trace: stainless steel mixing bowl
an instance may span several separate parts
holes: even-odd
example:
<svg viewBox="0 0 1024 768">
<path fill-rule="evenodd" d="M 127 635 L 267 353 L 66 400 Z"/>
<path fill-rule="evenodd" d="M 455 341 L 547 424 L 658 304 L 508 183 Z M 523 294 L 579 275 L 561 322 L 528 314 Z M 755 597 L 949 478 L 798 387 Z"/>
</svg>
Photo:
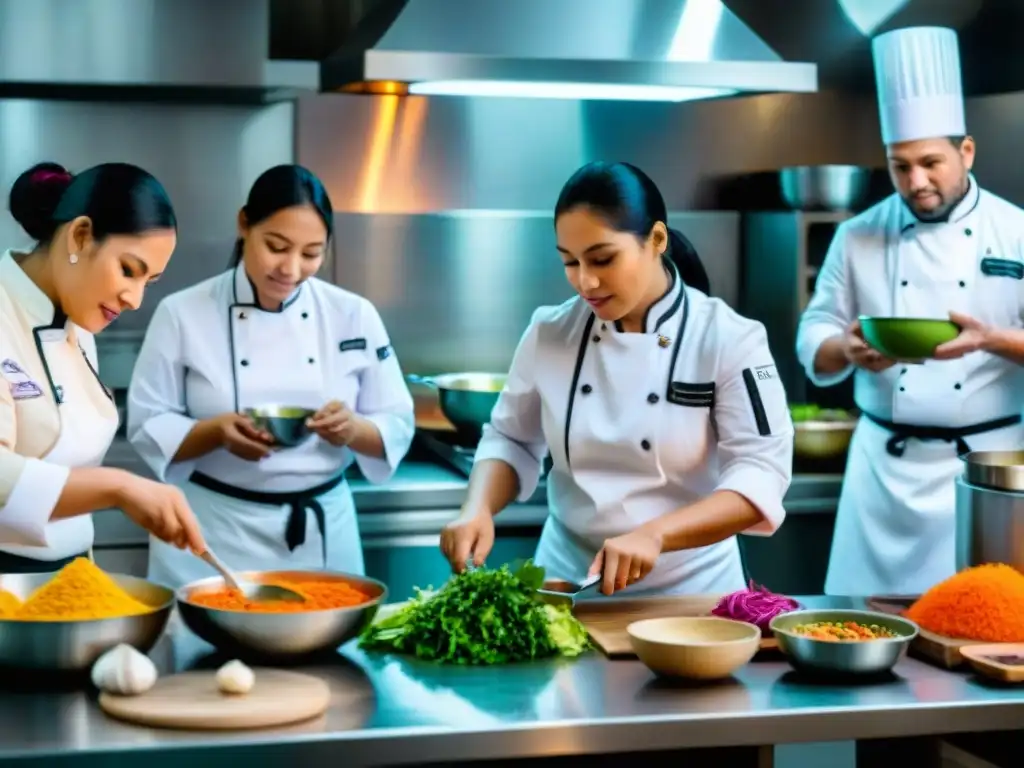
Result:
<svg viewBox="0 0 1024 768">
<path fill-rule="evenodd" d="M 780 648 L 795 669 L 802 671 L 842 674 L 869 675 L 890 671 L 905 654 L 911 642 L 918 634 L 918 627 L 913 622 L 891 614 L 871 611 L 834 609 L 818 609 L 794 611 L 778 615 L 770 623 L 770 628 L 777 640 Z M 797 625 L 818 622 L 838 622 L 849 621 L 884 627 L 896 633 L 900 637 L 861 641 L 832 642 L 814 639 L 791 632 Z"/>
<path fill-rule="evenodd" d="M 222 653 L 242 657 L 284 661 L 336 649 L 359 634 L 374 618 L 380 605 L 387 599 L 387 586 L 373 579 L 335 571 L 249 571 L 235 574 L 248 581 L 273 583 L 276 578 L 315 578 L 320 581 L 328 580 L 348 583 L 372 596 L 370 601 L 356 607 L 282 613 L 265 613 L 224 610 L 207 607 L 192 602 L 191 597 L 199 592 L 223 588 L 225 583 L 222 577 L 216 576 L 190 583 L 179 589 L 176 594 L 179 612 L 188 629 Z"/>
<path fill-rule="evenodd" d="M 171 590 L 139 578 L 120 574 L 109 574 L 126 592 L 153 609 L 150 613 L 120 618 L 71 621 L 24 621 L 0 619 L 0 665 L 43 670 L 53 672 L 86 670 L 106 651 L 122 643 L 129 644 L 145 654 L 150 651 L 163 633 L 174 605 L 174 595 Z M 24 600 L 37 588 L 50 581 L 55 574 L 0 574 L 0 587 Z"/>
</svg>

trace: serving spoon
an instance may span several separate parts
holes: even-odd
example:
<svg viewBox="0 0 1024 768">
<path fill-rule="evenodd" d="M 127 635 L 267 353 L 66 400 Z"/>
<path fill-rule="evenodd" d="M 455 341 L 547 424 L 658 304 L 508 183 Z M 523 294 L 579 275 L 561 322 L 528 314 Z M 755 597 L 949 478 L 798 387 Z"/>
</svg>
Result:
<svg viewBox="0 0 1024 768">
<path fill-rule="evenodd" d="M 297 602 L 305 602 L 305 597 L 296 591 L 276 585 L 262 584 L 240 580 L 211 550 L 208 549 L 198 556 L 218 571 L 230 588 L 239 590 L 247 599 L 260 602 L 276 601 Z"/>
</svg>

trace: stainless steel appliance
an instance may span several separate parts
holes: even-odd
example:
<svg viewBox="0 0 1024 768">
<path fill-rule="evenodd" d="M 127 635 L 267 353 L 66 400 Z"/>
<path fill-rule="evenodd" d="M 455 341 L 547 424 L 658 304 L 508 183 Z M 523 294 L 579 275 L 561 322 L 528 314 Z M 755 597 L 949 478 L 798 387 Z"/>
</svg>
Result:
<svg viewBox="0 0 1024 768">
<path fill-rule="evenodd" d="M 1024 452 L 1009 451 L 1005 452 L 972 452 L 965 457 L 965 474 L 956 480 L 956 565 L 958 570 L 986 563 L 1006 563 L 1024 572 L 1024 485 L 1020 482 L 1024 477 Z"/>
</svg>

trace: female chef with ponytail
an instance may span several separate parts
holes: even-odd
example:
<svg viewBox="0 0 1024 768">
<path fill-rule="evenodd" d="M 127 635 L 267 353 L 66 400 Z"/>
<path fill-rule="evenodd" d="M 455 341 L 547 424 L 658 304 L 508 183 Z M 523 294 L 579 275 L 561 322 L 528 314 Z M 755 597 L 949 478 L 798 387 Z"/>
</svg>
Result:
<svg viewBox="0 0 1024 768">
<path fill-rule="evenodd" d="M 569 282 L 578 295 L 559 306 L 538 308 L 517 348 L 507 382 L 479 444 L 462 513 L 442 534 L 441 549 L 457 572 L 469 561 L 481 565 L 494 544 L 494 516 L 514 500 L 526 501 L 534 492 L 546 453 L 554 463 L 547 485 L 549 513 L 535 558 L 550 576 L 576 582 L 600 573 L 605 594 L 625 589 L 630 593 L 725 593 L 745 586 L 736 534 L 772 535 L 785 518 L 782 501 L 791 480 L 792 428 L 785 396 L 761 323 L 740 316 L 722 301 L 708 296 L 708 278 L 694 249 L 682 235 L 666 226 L 667 208 L 657 186 L 641 170 L 624 163 L 591 163 L 578 170 L 563 188 L 554 211 L 557 246 Z"/>
</svg>

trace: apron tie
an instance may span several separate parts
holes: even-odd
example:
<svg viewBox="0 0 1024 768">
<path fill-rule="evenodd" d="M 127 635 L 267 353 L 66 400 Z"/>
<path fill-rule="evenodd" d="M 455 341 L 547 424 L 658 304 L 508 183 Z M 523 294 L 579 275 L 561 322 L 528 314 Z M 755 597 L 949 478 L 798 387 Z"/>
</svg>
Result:
<svg viewBox="0 0 1024 768">
<path fill-rule="evenodd" d="M 264 492 L 238 488 L 196 471 L 189 478 L 190 482 L 211 491 L 237 500 L 274 506 L 289 506 L 289 513 L 285 524 L 284 539 L 290 553 L 306 541 L 307 512 L 312 512 L 321 535 L 322 543 L 322 553 L 325 566 L 327 562 L 327 541 L 325 511 L 318 498 L 345 482 L 345 475 L 341 474 L 317 486 L 303 491 L 281 492 Z"/>
<path fill-rule="evenodd" d="M 1009 416 L 961 427 L 945 427 L 912 425 L 893 422 L 864 412 L 866 418 L 894 434 L 886 441 L 886 450 L 889 455 L 899 458 L 904 455 L 907 441 L 912 438 L 922 440 L 939 440 L 954 443 L 959 457 L 972 451 L 964 438 L 1020 424 L 1022 420 L 1021 415 Z"/>
</svg>

